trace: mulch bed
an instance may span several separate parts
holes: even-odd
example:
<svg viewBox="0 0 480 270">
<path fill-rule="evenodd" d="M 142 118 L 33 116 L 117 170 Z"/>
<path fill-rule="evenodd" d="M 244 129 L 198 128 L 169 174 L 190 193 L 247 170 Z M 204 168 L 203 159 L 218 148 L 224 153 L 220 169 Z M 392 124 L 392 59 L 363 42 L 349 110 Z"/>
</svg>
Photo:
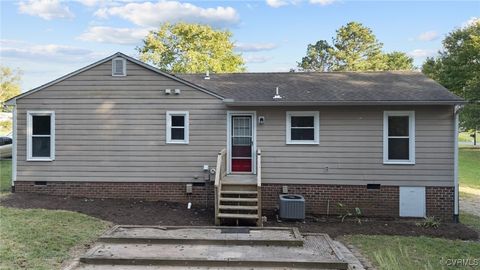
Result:
<svg viewBox="0 0 480 270">
<path fill-rule="evenodd" d="M 213 225 L 214 217 L 213 209 L 206 209 L 201 205 L 188 210 L 185 204 L 139 200 L 107 199 L 91 199 L 22 193 L 15 193 L 0 199 L 0 205 L 7 207 L 22 208 L 36 208 L 73 211 L 82 213 L 118 224 L 141 225 L 188 226 L 208 226 Z M 427 228 L 416 226 L 416 221 L 400 219 L 382 219 L 376 218 L 362 219 L 361 225 L 352 220 L 346 220 L 342 223 L 337 217 L 308 217 L 305 222 L 278 221 L 275 216 L 269 216 L 265 226 L 280 226 L 297 227 L 303 232 L 319 232 L 326 233 L 335 238 L 339 236 L 353 234 L 419 236 L 441 237 L 450 239 L 479 240 L 479 233 L 463 224 L 447 223 L 441 223 L 438 228 Z"/>
</svg>

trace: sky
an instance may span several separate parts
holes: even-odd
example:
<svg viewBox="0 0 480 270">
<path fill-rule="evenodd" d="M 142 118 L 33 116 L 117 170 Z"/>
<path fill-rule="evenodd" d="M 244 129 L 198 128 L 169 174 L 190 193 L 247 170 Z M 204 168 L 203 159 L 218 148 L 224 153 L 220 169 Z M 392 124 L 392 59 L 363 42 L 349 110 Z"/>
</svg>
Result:
<svg viewBox="0 0 480 270">
<path fill-rule="evenodd" d="M 414 58 L 416 67 L 420 67 L 426 57 L 435 56 L 442 47 L 442 40 L 450 32 L 480 18 L 480 1 L 385 1 L 312 0 L 200 1 L 193 0 L 185 1 L 152 0 L 148 1 L 114 0 L 73 0 L 69 1 L 49 0 L 28 0 L 16 1 L 0 0 L 0 65 L 22 70 L 22 91 L 27 91 L 119 51 L 137 58 L 136 47 L 141 46 L 144 35 L 162 23 L 182 21 L 207 24 L 219 29 L 229 29 L 232 33 L 236 51 L 243 54 L 248 72 L 287 71 L 295 67 L 305 54 L 307 45 L 323 39 L 330 42 L 338 28 L 351 21 L 359 22 L 371 29 L 384 46 L 384 52 L 403 51 Z"/>
</svg>

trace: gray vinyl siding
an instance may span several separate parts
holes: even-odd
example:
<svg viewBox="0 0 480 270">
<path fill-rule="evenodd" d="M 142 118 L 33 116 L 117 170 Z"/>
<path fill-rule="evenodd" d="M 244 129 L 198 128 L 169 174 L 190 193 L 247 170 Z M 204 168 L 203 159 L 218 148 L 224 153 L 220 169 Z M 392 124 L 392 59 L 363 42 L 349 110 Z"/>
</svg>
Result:
<svg viewBox="0 0 480 270">
<path fill-rule="evenodd" d="M 364 107 L 276 108 L 264 108 L 257 110 L 257 116 L 265 116 L 265 124 L 257 127 L 257 145 L 262 151 L 262 178 L 264 183 L 279 183 L 286 184 L 293 183 L 316 184 L 361 184 L 376 183 L 386 185 L 425 186 L 453 186 L 453 117 L 452 107 L 445 106 L 387 107 L 380 107 L 370 106 Z M 383 165 L 383 114 L 384 110 L 414 110 L 416 121 L 416 165 Z M 286 128 L 286 111 L 319 111 L 320 127 L 320 145 L 287 145 L 285 140 Z"/>
<path fill-rule="evenodd" d="M 110 181 L 143 182 L 159 181 L 172 182 L 186 182 L 199 181 L 203 181 L 203 164 L 215 166 L 217 152 L 226 146 L 226 111 L 220 99 L 148 70 L 131 62 L 127 62 L 127 77 L 111 77 L 111 61 L 101 65 L 18 100 L 17 101 L 18 146 L 17 181 Z M 28 110 L 55 110 L 56 150 L 54 162 L 40 162 L 26 161 L 26 115 Z M 176 111 L 190 111 L 190 144 L 166 144 L 165 135 L 165 116 L 167 110 Z M 167 88 L 181 88 L 181 94 L 166 96 L 163 91 Z"/>
<path fill-rule="evenodd" d="M 344 107 L 272 108 L 227 108 L 220 99 L 127 61 L 127 77 L 111 77 L 111 62 L 105 63 L 37 92 L 17 100 L 18 147 L 17 181 L 102 181 L 125 182 L 186 182 L 203 181 L 203 164 L 215 166 L 218 151 L 226 146 L 227 111 L 256 111 L 257 116 L 265 116 L 265 125 L 257 125 L 257 147 L 262 149 L 262 178 L 264 183 L 362 185 L 370 183 L 379 183 L 385 185 L 423 186 L 453 186 L 453 114 L 451 106 Z M 414 110 L 416 121 L 416 165 L 383 165 L 383 114 L 384 110 Z M 28 110 L 55 110 L 56 147 L 55 162 L 26 162 L 26 116 Z M 285 137 L 286 127 L 286 111 L 320 111 L 320 145 L 287 145 Z M 165 114 L 167 110 L 178 111 L 190 111 L 190 141 L 188 145 L 165 143 Z M 164 88 L 181 89 L 181 95 L 164 95 Z"/>
</svg>

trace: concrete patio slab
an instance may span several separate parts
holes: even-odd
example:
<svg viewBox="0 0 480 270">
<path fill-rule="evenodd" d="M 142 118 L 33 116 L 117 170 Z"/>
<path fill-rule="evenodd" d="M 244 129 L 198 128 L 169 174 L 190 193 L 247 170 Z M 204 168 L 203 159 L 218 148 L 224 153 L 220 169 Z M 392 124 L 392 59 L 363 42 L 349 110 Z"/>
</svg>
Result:
<svg viewBox="0 0 480 270">
<path fill-rule="evenodd" d="M 231 227 L 176 227 L 154 226 L 128 226 L 122 225 L 114 227 L 99 238 L 99 241 L 107 243 L 162 243 L 166 244 L 170 243 L 177 244 L 221 244 L 226 245 L 230 244 L 241 245 L 272 245 L 299 246 L 303 245 L 303 240 L 301 235 L 297 228 L 273 227 L 266 229 L 259 227 L 243 227 L 239 228 Z"/>
<path fill-rule="evenodd" d="M 240 269 L 349 269 L 349 262 L 327 234 L 309 234 L 301 235 L 296 228 L 251 228 L 213 227 L 170 227 L 148 226 L 116 226 L 104 234 L 99 240 L 85 255 L 80 258 L 80 263 L 74 269 L 90 270 L 129 269 L 170 269 L 174 270 L 181 269 Z M 355 269 L 359 269 L 354 262 Z"/>
</svg>

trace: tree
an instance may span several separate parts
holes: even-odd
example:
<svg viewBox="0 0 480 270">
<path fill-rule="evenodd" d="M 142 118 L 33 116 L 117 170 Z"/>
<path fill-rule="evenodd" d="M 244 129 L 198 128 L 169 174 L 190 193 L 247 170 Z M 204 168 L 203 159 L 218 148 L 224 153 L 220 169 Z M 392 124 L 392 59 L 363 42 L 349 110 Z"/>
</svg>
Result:
<svg viewBox="0 0 480 270">
<path fill-rule="evenodd" d="M 232 34 L 230 31 L 215 30 L 207 25 L 182 23 L 172 24 L 166 23 L 160 26 L 158 30 L 150 32 L 143 41 L 143 46 L 136 49 L 140 54 L 140 59 L 144 61 L 149 62 L 166 72 L 183 73 L 202 73 L 208 71 L 220 73 L 225 72 L 237 72 L 245 70 L 244 61 L 241 55 L 233 51 L 234 45 L 231 40 Z"/>
<path fill-rule="evenodd" d="M 336 31 L 336 35 L 332 41 L 332 45 L 329 45 L 327 41 L 323 40 L 318 41 L 315 45 L 309 44 L 307 48 L 307 54 L 298 65 L 302 70 L 315 71 L 371 71 L 394 70 L 413 70 L 413 59 L 402 52 L 392 52 L 386 54 L 382 52 L 383 44 L 378 41 L 372 30 L 356 22 L 350 22 Z"/>
<path fill-rule="evenodd" d="M 409 57 L 406 53 L 402 52 L 394 51 L 395 52 L 388 53 L 384 56 L 386 56 L 386 66 L 387 64 L 386 70 L 413 70 L 414 68 L 413 62 L 413 58 Z"/>
<path fill-rule="evenodd" d="M 480 125 L 480 28 L 480 20 L 478 20 L 471 25 L 451 31 L 443 41 L 443 50 L 439 52 L 439 56 L 432 58 L 428 58 L 422 66 L 422 72 L 431 78 L 435 80 L 454 93 L 462 97 L 469 102 L 463 110 L 460 116 L 460 123 L 463 128 L 468 130 L 479 129 Z"/>
<path fill-rule="evenodd" d="M 381 49 L 384 45 L 378 41 L 372 31 L 368 28 L 357 22 L 351 22 L 336 31 L 336 36 L 333 40 L 333 47 L 336 49 L 333 51 L 334 65 L 334 69 L 338 71 L 354 71 L 377 70 L 383 70 L 385 67 L 385 62 L 382 56 Z"/>
<path fill-rule="evenodd" d="M 11 68 L 4 66 L 0 66 L 0 105 L 3 109 L 3 103 L 7 100 L 21 93 L 20 89 L 21 71 L 17 70 L 12 70 Z"/>
<path fill-rule="evenodd" d="M 298 65 L 302 70 L 309 71 L 327 71 L 331 69 L 332 61 L 332 57 L 331 52 L 332 48 L 326 40 L 321 40 L 314 44 L 309 44 L 307 47 L 307 52 L 306 56 L 302 58 L 302 61 Z"/>
</svg>

